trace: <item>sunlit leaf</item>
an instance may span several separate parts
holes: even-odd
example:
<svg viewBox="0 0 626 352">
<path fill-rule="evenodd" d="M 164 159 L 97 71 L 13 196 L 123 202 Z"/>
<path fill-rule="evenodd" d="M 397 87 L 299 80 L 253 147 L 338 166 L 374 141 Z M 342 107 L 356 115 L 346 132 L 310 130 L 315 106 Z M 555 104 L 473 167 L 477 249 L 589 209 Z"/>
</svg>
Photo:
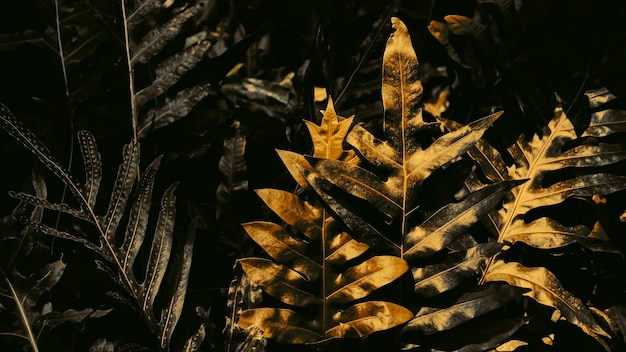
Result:
<svg viewBox="0 0 626 352">
<path fill-rule="evenodd" d="M 300 343 L 309 343 L 317 341 L 323 338 L 323 335 L 317 334 L 317 330 L 313 324 L 305 318 L 292 310 L 273 308 L 256 308 L 243 311 L 237 324 L 244 328 L 256 325 L 262 327 L 265 337 L 273 339 L 278 342 L 299 344 Z"/>
<path fill-rule="evenodd" d="M 256 221 L 243 224 L 245 231 L 273 260 L 258 258 L 243 258 L 238 261 L 246 275 L 267 294 L 290 306 L 293 310 L 277 308 L 251 308 L 239 312 L 238 324 L 240 328 L 248 329 L 256 326 L 263 331 L 263 336 L 283 343 L 300 343 L 315 342 L 334 337 L 366 336 L 374 332 L 391 328 L 403 323 L 412 317 L 412 313 L 404 307 L 387 302 L 368 302 L 368 296 L 378 289 L 396 280 L 408 270 L 406 262 L 400 258 L 392 256 L 364 257 L 369 247 L 348 235 L 342 225 L 317 204 L 312 204 L 289 192 L 272 189 L 261 189 L 256 192 L 265 203 L 286 225 L 281 225 L 264 221 Z M 344 158 L 346 165 L 352 165 L 353 157 L 343 149 L 343 141 L 350 127 L 351 120 L 340 119 L 335 113 L 330 99 L 320 126 L 311 123 L 307 123 L 314 145 L 314 153 L 328 162 L 335 158 Z M 315 172 L 305 157 L 296 153 L 281 151 L 279 154 L 290 172 L 303 188 L 308 188 L 308 173 Z"/>
<path fill-rule="evenodd" d="M 340 159 L 344 152 L 343 147 L 344 140 L 351 126 L 353 117 L 339 121 L 334 109 L 331 98 L 329 99 L 327 107 L 323 115 L 322 121 L 320 127 L 309 121 L 305 121 L 313 142 L 314 151 L 313 155 L 314 157 L 330 159 Z"/>
<path fill-rule="evenodd" d="M 402 306 L 392 303 L 387 302 L 371 301 L 357 304 L 339 313 L 335 318 L 341 323 L 327 332 L 327 336 L 338 337 L 364 337 L 377 331 L 385 330 L 400 325 L 413 317 L 413 314 Z M 357 336 L 352 336 L 354 331 Z"/>
<path fill-rule="evenodd" d="M 586 333 L 596 339 L 607 351 L 610 350 L 607 344 L 602 337 L 611 338 L 609 334 L 599 326 L 592 316 L 591 312 L 582 301 L 564 289 L 556 277 L 551 272 L 544 268 L 540 267 L 529 268 L 515 262 L 505 263 L 500 261 L 491 266 L 484 279 L 490 282 L 499 281 L 503 281 L 507 282 L 511 285 L 529 289 L 524 295 L 529 296 L 541 304 L 552 307 L 559 310 L 561 314 L 566 320 L 582 329 Z"/>
<path fill-rule="evenodd" d="M 521 186 L 513 189 L 512 194 L 507 198 L 501 211 L 489 215 L 491 226 L 501 242 L 513 243 L 520 241 L 538 248 L 549 249 L 561 247 L 573 243 L 579 243 L 593 250 L 613 251 L 610 245 L 588 237 L 584 228 L 563 226 L 555 219 L 542 217 L 530 223 L 525 222 L 525 215 L 534 209 L 560 204 L 567 199 L 574 197 L 590 197 L 596 195 L 606 195 L 626 188 L 626 177 L 595 171 L 592 167 L 602 167 L 626 159 L 626 150 L 622 145 L 603 143 L 595 145 L 583 144 L 564 151 L 565 145 L 578 139 L 575 132 L 575 127 L 560 108 L 556 108 L 554 117 L 542 136 L 536 135 L 528 142 L 522 135 L 509 149 L 510 156 L 516 161 L 510 168 L 504 164 L 502 156 L 486 142 L 482 141 L 468 152 L 479 163 L 486 176 L 493 180 L 529 180 Z M 578 168 L 589 173 L 558 181 L 548 186 L 544 186 L 544 179 L 551 173 L 565 168 Z M 602 137 L 599 133 L 610 134 L 613 128 L 612 123 L 602 121 L 604 114 L 596 113 L 592 117 L 588 131 L 593 131 L 596 137 Z M 474 179 L 466 184 L 471 191 L 484 186 Z M 451 121 L 441 119 L 447 128 L 454 129 L 461 126 Z"/>
</svg>

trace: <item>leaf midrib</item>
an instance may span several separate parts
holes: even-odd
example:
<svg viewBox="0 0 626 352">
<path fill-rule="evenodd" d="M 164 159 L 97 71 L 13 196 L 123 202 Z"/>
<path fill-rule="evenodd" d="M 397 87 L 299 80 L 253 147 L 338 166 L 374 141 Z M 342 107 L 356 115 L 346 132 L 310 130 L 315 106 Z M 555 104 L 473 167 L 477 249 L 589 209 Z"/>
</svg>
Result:
<svg viewBox="0 0 626 352">
<path fill-rule="evenodd" d="M 506 234 L 514 219 L 518 214 L 518 209 L 524 196 L 522 195 L 529 193 L 528 189 L 532 184 L 538 172 L 542 170 L 537 167 L 541 165 L 540 161 L 545 154 L 546 149 L 551 145 L 561 126 L 568 117 L 563 116 L 551 132 L 548 138 L 537 153 L 533 161 L 526 154 L 526 150 L 520 147 L 526 158 L 529 162 L 528 167 L 528 171 L 525 176 L 530 179 L 530 180 L 521 185 L 521 189 L 519 191 L 518 196 L 515 197 L 515 201 L 512 208 L 510 208 L 509 215 L 500 233 L 497 241 L 500 242 L 506 237 Z"/>
</svg>

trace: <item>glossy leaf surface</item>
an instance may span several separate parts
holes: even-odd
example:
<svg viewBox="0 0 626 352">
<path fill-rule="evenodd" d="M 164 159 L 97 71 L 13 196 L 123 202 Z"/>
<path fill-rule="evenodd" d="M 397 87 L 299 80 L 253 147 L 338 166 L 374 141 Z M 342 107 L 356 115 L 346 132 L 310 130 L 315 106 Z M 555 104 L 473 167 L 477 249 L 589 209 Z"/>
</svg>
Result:
<svg viewBox="0 0 626 352">
<path fill-rule="evenodd" d="M 284 343 L 309 343 L 337 337 L 366 336 L 374 332 L 391 328 L 407 321 L 413 314 L 405 308 L 392 303 L 381 301 L 370 302 L 367 297 L 374 291 L 396 280 L 408 270 L 406 262 L 398 257 L 390 256 L 362 257 L 370 247 L 351 238 L 344 229 L 325 209 L 310 203 L 289 192 L 272 189 L 261 189 L 256 192 L 265 203 L 286 225 L 282 226 L 274 223 L 263 221 L 250 222 L 243 225 L 246 232 L 272 259 L 246 258 L 238 260 L 242 269 L 254 284 L 289 308 L 258 307 L 240 311 L 237 324 L 246 330 L 258 326 L 263 332 L 265 337 Z M 351 161 L 353 156 L 343 150 L 343 141 L 350 127 L 351 119 L 340 119 L 335 113 L 330 100 L 328 106 L 324 112 L 321 125 L 307 123 L 314 145 L 314 154 L 327 160 L 342 158 Z M 295 153 L 283 151 L 279 154 L 294 177 L 303 188 L 308 188 L 306 175 L 314 170 L 305 157 Z"/>
<path fill-rule="evenodd" d="M 556 277 L 549 270 L 540 267 L 530 268 L 515 262 L 506 263 L 502 262 L 496 262 L 486 274 L 486 281 L 504 281 L 514 286 L 527 288 L 531 291 L 524 293 L 540 303 L 554 308 L 559 310 L 564 318 L 571 323 L 576 325 L 581 328 L 584 332 L 593 337 L 609 351 L 608 345 L 601 337 L 612 338 L 594 319 L 590 311 L 582 301 L 564 289 Z"/>
<path fill-rule="evenodd" d="M 346 327 L 338 328 L 339 321 L 335 319 L 341 306 L 365 298 L 375 290 L 394 281 L 409 269 L 402 259 L 391 256 L 378 256 L 363 261 L 357 259 L 369 248 L 351 239 L 331 217 L 324 217 L 324 211 L 300 200 L 296 195 L 283 191 L 266 189 L 257 191 L 266 204 L 285 222 L 301 234 L 297 237 L 278 224 L 260 221 L 244 224 L 244 230 L 276 261 L 259 258 L 245 258 L 238 261 L 246 275 L 265 292 L 289 306 L 314 309 L 313 323 L 300 312 L 275 308 L 255 308 L 241 312 L 238 323 L 243 329 L 257 324 L 264 332 L 264 336 L 284 343 L 297 343 L 312 342 L 331 337 L 341 337 L 350 332 Z M 363 334 L 390 328 L 406 321 L 411 314 L 408 310 L 399 306 L 392 308 L 400 315 L 393 319 L 383 317 L 373 303 L 365 301 L 358 306 L 341 313 L 344 319 L 360 321 L 354 323 Z M 349 260 L 358 262 L 347 269 L 339 269 Z M 277 330 L 280 325 L 286 326 L 284 331 Z"/>
</svg>

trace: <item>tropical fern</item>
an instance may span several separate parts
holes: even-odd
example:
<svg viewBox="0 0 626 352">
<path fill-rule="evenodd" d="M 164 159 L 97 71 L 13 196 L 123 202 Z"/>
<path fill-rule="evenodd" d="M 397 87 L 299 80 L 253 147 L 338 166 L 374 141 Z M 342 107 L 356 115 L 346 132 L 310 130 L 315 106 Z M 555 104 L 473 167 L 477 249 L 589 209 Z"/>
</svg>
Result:
<svg viewBox="0 0 626 352">
<path fill-rule="evenodd" d="M 392 282 L 404 274 L 408 268 L 402 259 L 392 256 L 364 256 L 369 247 L 352 239 L 324 209 L 304 201 L 292 193 L 271 189 L 257 190 L 258 195 L 286 225 L 282 226 L 271 222 L 259 221 L 244 224 L 244 228 L 254 241 L 258 243 L 273 260 L 261 258 L 245 258 L 238 261 L 246 275 L 265 292 L 279 301 L 282 306 L 252 308 L 241 311 L 237 323 L 241 328 L 259 327 L 266 337 L 282 343 L 315 343 L 331 338 L 366 336 L 374 332 L 391 328 L 407 321 L 412 315 L 408 310 L 394 303 L 367 299 L 373 291 Z M 351 119 L 338 119 L 330 100 L 320 127 L 308 123 L 317 156 L 340 158 L 347 155 L 342 146 L 342 142 L 350 126 Z M 311 170 L 303 156 L 288 152 L 280 152 L 284 160 L 294 160 L 298 171 L 291 167 L 290 172 L 307 174 Z M 302 182 L 302 175 L 295 178 Z"/>
<path fill-rule="evenodd" d="M 202 85 L 197 85 L 178 91 L 172 98 L 167 91 L 176 84 L 182 76 L 191 71 L 206 55 L 211 46 L 211 42 L 207 40 L 200 40 L 186 48 L 184 52 L 176 54 L 164 60 L 156 66 L 156 79 L 147 86 L 138 91 L 135 90 L 135 78 L 133 73 L 136 65 L 147 63 L 177 37 L 186 23 L 199 13 L 204 3 L 200 2 L 177 13 L 167 22 L 151 30 L 139 39 L 135 40 L 134 29 L 147 19 L 152 14 L 171 3 L 164 3 L 158 0 L 145 0 L 140 2 L 136 2 L 126 15 L 125 1 L 122 2 L 126 43 L 127 65 L 128 65 L 131 100 L 131 108 L 136 137 L 145 137 L 149 131 L 169 124 L 187 115 L 195 105 L 208 95 L 209 91 L 208 84 Z M 152 108 L 144 116 L 140 114 L 142 108 L 148 101 L 162 96 L 166 98 Z"/>
<path fill-rule="evenodd" d="M 406 341 L 414 342 L 415 337 L 452 329 L 479 316 L 501 308 L 520 297 L 520 291 L 510 286 L 492 285 L 471 289 L 471 279 L 477 280 L 476 275 L 490 258 L 500 250 L 502 244 L 492 243 L 479 244 L 468 235 L 468 230 L 485 215 L 496 207 L 509 190 L 519 185 L 522 181 L 505 181 L 496 183 L 468 195 L 460 201 L 430 210 L 434 201 L 424 185 L 432 174 L 446 175 L 449 180 L 440 182 L 440 198 L 455 184 L 453 173 L 445 174 L 446 169 L 457 171 L 453 164 L 479 140 L 487 128 L 499 117 L 500 112 L 481 119 L 465 127 L 438 137 L 439 123 L 424 121 L 421 105 L 422 85 L 418 78 L 418 64 L 406 26 L 394 17 L 392 21 L 395 31 L 389 39 L 383 58 L 383 79 L 382 94 L 385 113 L 385 127 L 386 141 L 380 140 L 358 125 L 353 127 L 346 140 L 370 166 L 371 170 L 339 161 L 307 158 L 314 169 L 306 173 L 307 180 L 323 200 L 348 227 L 352 236 L 368 244 L 378 253 L 390 253 L 406 260 L 412 268 L 415 283 L 414 292 L 420 297 L 433 297 L 450 291 L 460 285 L 472 292 L 458 297 L 457 301 L 445 306 L 422 307 L 403 329 Z M 494 347 L 517 330 L 524 322 L 518 318 L 505 325 L 507 331 L 499 331 L 494 335 L 474 334 L 475 344 L 485 348 Z M 452 252 L 438 262 L 436 258 L 447 251 L 448 246 Z"/>
<path fill-rule="evenodd" d="M 510 150 L 511 157 L 518 165 L 507 168 L 502 157 L 481 138 L 484 131 L 500 114 L 493 115 L 464 126 L 440 118 L 450 132 L 432 140 L 437 123 L 423 121 L 420 103 L 422 88 L 416 75 L 417 64 L 406 28 L 399 20 L 393 19 L 395 31 L 389 41 L 384 55 L 383 84 L 382 90 L 387 141 L 381 141 L 359 126 L 353 127 L 346 139 L 367 162 L 369 169 L 333 160 L 306 158 L 314 169 L 303 172 L 308 182 L 339 218 L 349 227 L 351 235 L 369 245 L 378 253 L 391 253 L 402 257 L 412 266 L 416 295 L 433 298 L 462 284 L 469 292 L 458 297 L 451 305 L 422 307 L 403 330 L 406 341 L 430 344 L 422 337 L 458 328 L 471 328 L 470 320 L 519 300 L 521 292 L 515 286 L 529 290 L 523 294 L 559 310 L 563 318 L 576 325 L 608 349 L 605 339 L 611 337 L 595 320 L 590 310 L 577 298 L 565 290 L 554 275 L 544 268 L 528 268 L 518 263 L 504 263 L 499 253 L 508 249 L 505 245 L 520 241 L 541 249 L 552 249 L 576 242 L 595 250 L 612 250 L 608 244 L 586 237 L 590 230 L 580 227 L 565 227 L 549 217 L 542 217 L 530 223 L 525 222 L 529 211 L 562 203 L 566 198 L 608 194 L 626 188 L 625 177 L 586 169 L 578 172 L 579 176 L 548 186 L 544 185 L 547 173 L 565 168 L 601 167 L 625 159 L 624 146 L 589 142 L 620 130 L 623 124 L 595 113 L 582 140 L 576 136 L 574 127 L 559 108 L 547 131 L 527 143 L 522 136 Z M 436 169 L 445 168 L 466 152 L 482 166 L 484 175 L 494 183 L 484 184 L 475 175 L 467 180 L 469 192 L 460 193 L 461 200 L 428 212 L 428 192 L 421 187 Z M 497 331 L 467 343 L 471 350 L 497 347 L 524 324 L 520 316 L 513 317 Z M 467 230 L 486 215 L 498 237 L 497 241 L 479 244 L 467 237 Z M 446 246 L 453 250 L 439 264 L 428 264 L 435 254 L 445 252 Z M 478 286 L 469 290 L 466 281 L 479 271 L 483 273 Z M 493 286 L 496 281 L 505 281 L 511 286 Z M 466 243 L 458 249 L 455 240 L 462 240 Z M 503 209 L 497 210 L 498 204 L 505 197 Z"/>
<path fill-rule="evenodd" d="M 623 129 L 623 123 L 614 117 L 619 114 L 605 111 L 594 113 L 586 129 L 579 138 L 576 134 L 575 126 L 560 108 L 556 108 L 554 116 L 542 136 L 536 135 L 528 142 L 522 135 L 508 150 L 516 164 L 507 168 L 499 152 L 484 141 L 476 146 L 474 156 L 482 167 L 483 172 L 491 178 L 499 178 L 505 180 L 527 180 L 523 185 L 515 189 L 507 198 L 502 209 L 488 215 L 488 225 L 497 236 L 497 241 L 511 245 L 520 242 L 538 249 L 552 250 L 576 243 L 596 251 L 615 251 L 611 243 L 590 237 L 591 229 L 582 225 L 566 226 L 549 214 L 540 210 L 561 205 L 565 200 L 575 197 L 589 197 L 609 194 L 626 188 L 626 177 L 604 172 L 602 168 L 626 158 L 626 148 L 621 144 L 596 141 Z M 601 336 L 610 338 L 609 334 L 596 323 L 591 312 L 580 300 L 566 291 L 555 276 L 545 268 L 527 268 L 518 263 L 505 263 L 497 259 L 483 274 L 483 281 L 506 281 L 513 285 L 529 288 L 527 295 L 541 303 L 558 309 L 566 320 L 578 326 L 608 349 Z M 546 186 L 548 175 L 563 169 L 571 169 L 578 176 L 563 179 Z M 476 176 L 468 179 L 468 188 L 475 189 L 482 187 Z M 530 217 L 531 210 L 534 215 Z"/>
<path fill-rule="evenodd" d="M 565 201 L 575 198 L 582 199 L 606 195 L 626 188 L 626 177 L 610 172 L 607 167 L 626 159 L 626 146 L 606 140 L 609 135 L 625 131 L 624 111 L 598 109 L 599 106 L 615 98 L 607 89 L 603 88 L 586 93 L 591 107 L 597 110 L 586 124 L 571 122 L 559 105 L 555 110 L 553 118 L 540 134 L 536 134 L 529 140 L 523 135 L 502 154 L 485 140 L 481 140 L 467 152 L 481 167 L 482 177 L 475 172 L 464 182 L 468 191 L 475 191 L 485 187 L 484 181 L 497 182 L 517 180 L 524 181 L 523 185 L 514 189 L 506 198 L 502 209 L 490 212 L 485 219 L 484 223 L 494 236 L 494 243 L 504 244 L 503 251 L 496 259 L 491 258 L 481 277 L 481 282 L 505 281 L 512 285 L 528 289 L 525 295 L 544 305 L 557 309 L 562 318 L 579 327 L 607 350 L 611 349 L 604 339 L 612 336 L 594 318 L 594 314 L 612 326 L 611 319 L 598 312 L 595 308 L 589 309 L 585 303 L 565 289 L 555 274 L 543 267 L 527 267 L 517 262 L 504 262 L 511 245 L 522 243 L 540 250 L 554 251 L 576 244 L 597 252 L 620 253 L 611 242 L 596 238 L 592 229 L 570 217 L 555 217 L 555 213 L 546 210 L 557 207 L 565 208 Z M 450 130 L 455 130 L 464 126 L 456 122 L 439 116 L 439 120 Z M 514 161 L 513 165 L 506 165 L 504 156 Z M 444 110 L 432 109 L 437 116 Z"/>
<path fill-rule="evenodd" d="M 53 203 L 36 195 L 11 192 L 12 196 L 28 204 L 68 214 L 92 224 L 95 228 L 97 238 L 82 233 L 76 234 L 61 231 L 35 220 L 22 217 L 21 221 L 38 230 L 53 236 L 80 243 L 103 258 L 107 264 L 99 263 L 100 268 L 108 273 L 132 299 L 163 350 L 169 350 L 171 337 L 182 312 L 191 264 L 195 232 L 191 231 L 186 239 L 177 268 L 175 274 L 175 284 L 172 292 L 164 292 L 167 296 L 167 302 L 160 314 L 155 313 L 154 301 L 161 289 L 170 258 L 172 248 L 176 198 L 173 193 L 177 184 L 171 185 L 165 192 L 161 201 L 161 208 L 152 241 L 144 278 L 136 278 L 133 268 L 139 251 L 146 236 L 154 179 L 161 158 L 156 159 L 143 171 L 132 206 L 127 205 L 139 167 L 139 145 L 130 143 L 124 147 L 123 162 L 118 171 L 106 214 L 97 216 L 95 207 L 102 174 L 100 158 L 93 135 L 86 131 L 79 132 L 78 139 L 84 160 L 86 180 L 81 184 L 57 161 L 44 144 L 18 121 L 4 106 L 0 104 L 0 123 L 5 130 L 32 153 L 69 188 L 78 202 L 79 210 L 63 203 Z M 117 235 L 121 219 L 127 208 L 130 208 L 129 219 L 121 241 Z"/>
</svg>

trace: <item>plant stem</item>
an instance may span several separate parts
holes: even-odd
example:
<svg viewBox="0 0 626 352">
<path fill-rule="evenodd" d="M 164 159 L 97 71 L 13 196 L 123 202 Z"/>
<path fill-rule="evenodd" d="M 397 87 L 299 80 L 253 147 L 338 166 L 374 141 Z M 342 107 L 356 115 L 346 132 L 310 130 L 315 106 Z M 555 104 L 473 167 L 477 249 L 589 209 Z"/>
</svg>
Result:
<svg viewBox="0 0 626 352">
<path fill-rule="evenodd" d="M 74 150 L 74 125 L 73 114 L 70 99 L 69 84 L 67 76 L 67 72 L 61 36 L 61 31 L 59 9 L 58 0 L 55 0 L 55 15 L 58 51 L 61 63 L 63 76 L 66 99 L 67 109 L 70 127 L 70 147 L 68 165 L 68 170 L 72 169 Z M 65 183 L 63 189 L 61 196 L 61 202 L 64 203 L 67 191 L 67 186 Z M 59 212 L 56 219 L 55 228 L 58 229 L 61 215 Z M 52 240 L 51 251 L 54 251 L 54 237 Z"/>
<path fill-rule="evenodd" d="M 124 27 L 124 35 L 126 56 L 127 62 L 129 81 L 130 100 L 131 106 L 131 117 L 133 133 L 133 140 L 134 144 L 138 144 L 137 127 L 137 111 L 135 93 L 133 67 L 131 62 L 130 45 L 127 20 L 125 0 L 121 0 L 122 12 L 122 19 Z"/>
<path fill-rule="evenodd" d="M 12 297 L 15 301 L 24 327 L 27 333 L 29 342 L 30 342 L 33 352 L 39 352 L 35 337 L 32 330 L 31 326 L 19 296 L 8 278 L 2 269 L 0 269 L 11 292 Z"/>
</svg>

